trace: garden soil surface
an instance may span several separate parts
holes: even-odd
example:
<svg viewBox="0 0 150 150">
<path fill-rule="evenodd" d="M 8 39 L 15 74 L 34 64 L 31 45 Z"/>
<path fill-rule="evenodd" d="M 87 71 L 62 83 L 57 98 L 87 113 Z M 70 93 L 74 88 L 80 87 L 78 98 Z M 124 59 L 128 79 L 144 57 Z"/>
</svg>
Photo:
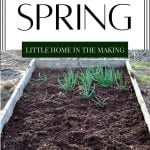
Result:
<svg viewBox="0 0 150 150">
<path fill-rule="evenodd" d="M 102 99 L 107 98 L 107 106 L 103 109 L 96 106 L 92 99 L 86 100 L 80 96 L 80 88 L 77 86 L 73 92 L 64 92 L 60 90 L 57 80 L 59 74 L 60 79 L 63 74 L 64 70 L 60 69 L 37 69 L 34 73 L 30 82 L 25 89 L 22 97 L 15 107 L 14 113 L 7 125 L 5 127 L 2 134 L 1 148 L 8 150 L 150 150 L 150 136 L 134 92 L 131 85 L 127 71 L 123 68 L 124 74 L 125 72 L 128 87 L 125 91 L 121 91 L 114 86 L 108 88 L 96 87 L 96 94 L 102 97 Z M 39 80 L 39 72 L 46 75 L 49 81 Z"/>
</svg>

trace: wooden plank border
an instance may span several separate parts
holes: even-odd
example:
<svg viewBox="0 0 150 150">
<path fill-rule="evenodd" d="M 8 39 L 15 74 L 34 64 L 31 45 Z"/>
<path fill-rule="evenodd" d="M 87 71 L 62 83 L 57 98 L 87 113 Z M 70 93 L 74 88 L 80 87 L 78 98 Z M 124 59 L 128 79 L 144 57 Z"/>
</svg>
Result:
<svg viewBox="0 0 150 150">
<path fill-rule="evenodd" d="M 28 83 L 36 67 L 35 64 L 35 59 L 31 61 L 23 76 L 18 84 L 15 89 L 8 101 L 4 108 L 1 110 L 0 115 L 0 133 L 1 133 L 4 126 L 9 120 L 13 113 L 13 111 L 17 102 L 21 97 L 23 95 L 23 91 L 26 86 Z"/>
<path fill-rule="evenodd" d="M 126 66 L 128 71 L 129 77 L 130 75 L 131 82 L 135 92 L 137 99 L 137 100 L 139 104 L 144 117 L 145 123 L 147 124 L 149 132 L 150 134 L 150 114 L 146 106 L 145 102 L 143 98 L 138 84 L 136 79 L 134 77 L 133 78 L 131 74 L 133 73 L 131 66 L 129 62 L 130 61 L 126 61 Z"/>
</svg>

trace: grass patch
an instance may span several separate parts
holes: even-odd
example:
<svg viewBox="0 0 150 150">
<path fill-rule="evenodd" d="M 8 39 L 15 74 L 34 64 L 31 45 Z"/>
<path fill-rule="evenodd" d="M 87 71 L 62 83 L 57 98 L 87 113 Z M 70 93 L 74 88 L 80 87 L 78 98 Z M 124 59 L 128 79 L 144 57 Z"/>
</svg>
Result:
<svg viewBox="0 0 150 150">
<path fill-rule="evenodd" d="M 132 68 L 135 76 L 140 83 L 143 84 L 150 84 L 150 62 L 135 62 L 131 63 Z"/>
<path fill-rule="evenodd" d="M 135 71 L 134 70 L 135 79 L 136 77 L 138 81 L 142 84 L 150 84 L 150 75 L 142 74 Z"/>
<path fill-rule="evenodd" d="M 1 108 L 3 108 L 5 104 L 10 97 L 14 90 L 17 83 L 17 80 L 8 80 L 8 81 L 1 83 L 0 88 L 0 94 Z"/>
<path fill-rule="evenodd" d="M 133 69 L 137 69 L 148 68 L 146 69 L 150 68 L 150 62 L 132 62 L 131 65 Z"/>
</svg>

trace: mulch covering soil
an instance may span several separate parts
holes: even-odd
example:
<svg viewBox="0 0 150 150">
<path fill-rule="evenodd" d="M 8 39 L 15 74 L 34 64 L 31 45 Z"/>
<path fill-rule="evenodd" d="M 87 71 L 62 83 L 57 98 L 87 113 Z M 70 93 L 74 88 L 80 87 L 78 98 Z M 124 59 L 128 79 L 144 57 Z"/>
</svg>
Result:
<svg viewBox="0 0 150 150">
<path fill-rule="evenodd" d="M 133 91 L 127 72 L 124 67 L 123 70 L 125 74 L 128 82 L 128 87 L 126 91 L 121 91 L 115 87 L 111 87 L 107 88 L 97 87 L 96 93 L 104 98 L 108 98 L 106 107 L 105 109 L 101 109 L 96 106 L 94 102 L 82 99 L 79 93 L 78 87 L 72 92 L 62 92 L 59 88 L 57 81 L 58 73 L 61 77 L 63 74 L 61 69 L 37 69 L 34 73 L 30 82 L 27 86 L 22 97 L 15 107 L 14 113 L 7 125 L 5 127 L 2 134 L 2 149 L 13 150 L 88 150 L 150 150 L 150 136 L 134 92 Z M 39 71 L 41 74 L 45 73 L 48 78 L 47 82 L 34 80 L 38 79 Z"/>
</svg>

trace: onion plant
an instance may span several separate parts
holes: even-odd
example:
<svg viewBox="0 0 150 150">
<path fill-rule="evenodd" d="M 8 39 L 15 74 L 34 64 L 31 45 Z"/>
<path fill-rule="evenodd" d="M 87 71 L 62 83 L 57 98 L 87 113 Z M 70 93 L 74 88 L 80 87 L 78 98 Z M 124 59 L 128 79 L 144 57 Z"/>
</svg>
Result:
<svg viewBox="0 0 150 150">
<path fill-rule="evenodd" d="M 31 79 L 32 82 L 46 82 L 48 79 L 45 73 L 43 73 L 39 72 L 38 77 L 37 79 Z"/>
<path fill-rule="evenodd" d="M 123 76 L 122 73 L 119 72 L 119 70 L 117 70 L 114 75 L 114 79 L 116 83 L 118 89 L 123 90 L 127 89 L 126 88 L 126 82 L 127 81 L 123 80 Z"/>
<path fill-rule="evenodd" d="M 64 79 L 62 80 L 59 79 L 59 76 L 58 78 L 58 82 L 61 89 L 67 91 L 73 91 L 76 85 L 77 81 L 77 74 L 75 74 L 75 73 L 72 69 L 68 68 L 67 71 L 68 72 L 64 75 Z"/>
<path fill-rule="evenodd" d="M 113 79 L 114 69 L 111 67 L 106 68 L 108 67 L 103 68 L 102 66 L 101 66 L 97 67 L 95 69 L 94 75 L 93 73 L 94 79 L 97 83 L 98 82 L 99 85 L 104 87 L 108 87 L 112 85 L 113 83 Z"/>
<path fill-rule="evenodd" d="M 95 102 L 96 105 L 100 108 L 104 108 L 107 104 L 107 102 L 105 102 L 109 99 L 108 98 L 104 98 L 104 99 L 99 96 L 95 96 L 97 95 L 94 96 L 92 101 Z"/>
<path fill-rule="evenodd" d="M 81 96 L 86 99 L 92 96 L 95 92 L 95 88 L 93 87 L 92 86 L 92 82 L 93 78 L 91 73 L 89 69 L 86 69 L 85 72 L 82 72 L 79 77 L 82 87 L 81 90 Z"/>
</svg>

